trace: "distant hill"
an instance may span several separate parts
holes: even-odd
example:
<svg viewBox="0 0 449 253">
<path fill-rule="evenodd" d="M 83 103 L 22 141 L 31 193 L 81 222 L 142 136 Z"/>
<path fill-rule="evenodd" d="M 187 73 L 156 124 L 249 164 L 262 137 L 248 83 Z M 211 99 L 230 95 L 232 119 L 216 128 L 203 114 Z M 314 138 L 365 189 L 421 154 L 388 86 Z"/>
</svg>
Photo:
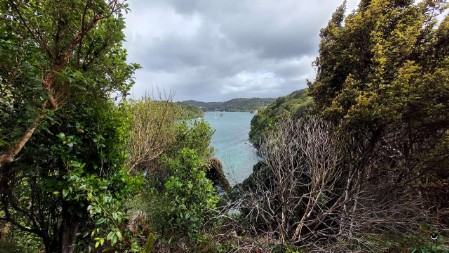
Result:
<svg viewBox="0 0 449 253">
<path fill-rule="evenodd" d="M 224 102 L 203 102 L 191 100 L 184 101 L 180 102 L 182 103 L 198 107 L 205 111 L 221 111 L 236 112 L 238 111 L 243 112 L 247 112 L 256 111 L 272 103 L 277 99 L 273 98 L 237 98 Z"/>
</svg>

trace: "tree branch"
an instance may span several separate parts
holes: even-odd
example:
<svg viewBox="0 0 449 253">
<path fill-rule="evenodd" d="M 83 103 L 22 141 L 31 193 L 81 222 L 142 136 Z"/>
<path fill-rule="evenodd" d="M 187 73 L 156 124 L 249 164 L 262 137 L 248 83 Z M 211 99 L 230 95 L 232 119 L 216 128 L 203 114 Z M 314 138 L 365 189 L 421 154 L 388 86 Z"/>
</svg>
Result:
<svg viewBox="0 0 449 253">
<path fill-rule="evenodd" d="M 34 31 L 33 31 L 24 18 L 17 5 L 13 0 L 10 0 L 10 2 L 18 16 L 20 20 L 27 30 L 31 35 L 36 42 L 43 48 L 49 57 L 49 58 L 53 59 L 53 55 L 50 49 L 47 44 L 44 43 L 43 40 L 39 34 Z"/>
</svg>

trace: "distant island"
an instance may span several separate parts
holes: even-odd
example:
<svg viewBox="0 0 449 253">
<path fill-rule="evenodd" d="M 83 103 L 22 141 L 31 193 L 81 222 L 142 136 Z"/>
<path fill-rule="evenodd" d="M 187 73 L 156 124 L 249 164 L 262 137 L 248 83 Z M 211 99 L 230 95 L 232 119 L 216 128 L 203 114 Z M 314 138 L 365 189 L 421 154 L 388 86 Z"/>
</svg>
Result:
<svg viewBox="0 0 449 253">
<path fill-rule="evenodd" d="M 223 102 L 204 102 L 192 100 L 183 101 L 177 103 L 180 103 L 195 106 L 202 109 L 204 112 L 211 111 L 216 111 L 239 112 L 254 112 L 262 108 L 267 106 L 272 103 L 277 99 L 275 98 L 238 98 Z"/>
</svg>

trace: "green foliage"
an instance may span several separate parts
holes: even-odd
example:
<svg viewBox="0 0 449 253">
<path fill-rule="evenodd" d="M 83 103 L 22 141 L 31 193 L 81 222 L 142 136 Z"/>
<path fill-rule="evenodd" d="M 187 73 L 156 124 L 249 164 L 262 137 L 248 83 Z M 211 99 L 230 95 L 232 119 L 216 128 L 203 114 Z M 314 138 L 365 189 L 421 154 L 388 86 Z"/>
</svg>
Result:
<svg viewBox="0 0 449 253">
<path fill-rule="evenodd" d="M 121 115 L 111 102 L 104 105 L 98 106 L 92 104 L 87 107 L 77 107 L 73 113 L 66 108 L 57 112 L 61 120 L 50 125 L 48 129 L 49 133 L 60 132 L 55 135 L 44 132 L 36 133 L 33 140 L 27 147 L 27 153 L 12 166 L 23 170 L 12 171 L 5 180 L 22 179 L 14 184 L 9 185 L 14 195 L 22 201 L 34 203 L 33 208 L 29 212 L 35 212 L 41 215 L 48 215 L 48 220 L 42 221 L 41 227 L 55 226 L 55 230 L 50 230 L 48 236 L 57 239 L 60 233 L 69 232 L 73 229 L 84 236 L 79 243 L 81 248 L 89 246 L 96 247 L 106 244 L 114 245 L 123 239 L 125 233 L 124 226 L 127 219 L 124 209 L 124 201 L 140 183 L 137 179 L 130 176 L 123 167 L 126 155 L 123 151 L 125 137 L 122 130 Z M 20 220 L 24 224 L 33 223 L 34 217 L 24 218 L 19 210 L 7 202 L 3 202 L 5 208 L 9 209 L 12 220 Z M 66 222 L 71 222 L 75 225 L 83 223 L 82 227 L 67 227 Z M 64 128 L 59 122 L 65 122 Z M 42 157 L 37 161 L 35 157 Z M 38 231 L 43 228 L 37 227 Z"/>
<path fill-rule="evenodd" d="M 121 107 L 123 114 L 127 119 L 129 136 L 129 141 L 126 149 L 129 153 L 129 157 L 127 166 L 132 173 L 143 172 L 153 173 L 160 165 L 160 156 L 168 150 L 175 137 L 176 129 L 176 121 L 178 117 L 178 112 L 176 107 L 171 101 L 153 101 L 146 97 L 139 100 L 129 100 L 123 103 Z"/>
<path fill-rule="evenodd" d="M 204 117 L 204 111 L 199 108 L 195 106 L 188 104 L 180 102 L 175 103 L 173 104 L 178 108 L 179 112 L 178 120 L 179 119 L 184 120 L 200 118 Z"/>
<path fill-rule="evenodd" d="M 142 229 L 136 233 L 155 235 L 148 240 L 154 240 L 153 245 L 146 248 L 160 248 L 166 247 L 187 250 L 182 247 L 194 248 L 203 243 L 205 227 L 205 222 L 209 220 L 214 212 L 218 199 L 213 183 L 206 176 L 207 165 L 213 150 L 209 146 L 213 131 L 204 120 L 197 121 L 185 121 L 173 122 L 174 126 L 173 136 L 170 136 L 160 157 L 152 162 L 159 165 L 156 170 L 146 172 L 146 187 L 144 192 L 134 197 L 132 201 L 128 201 L 128 206 L 135 212 L 144 211 L 146 219 L 141 223 Z M 188 244 L 183 246 L 179 242 L 184 242 Z"/>
<path fill-rule="evenodd" d="M 410 201 L 410 205 L 419 205 L 408 199 L 407 194 L 424 194 L 420 200 L 424 210 L 431 207 L 439 209 L 447 208 L 447 193 L 441 192 L 437 198 L 432 197 L 432 189 L 447 188 L 449 148 L 448 136 L 449 113 L 449 17 L 446 12 L 448 7 L 446 1 L 410 1 L 374 0 L 363 1 L 355 11 L 344 17 L 345 5 L 339 7 L 326 27 L 321 30 L 320 54 L 315 63 L 318 71 L 316 80 L 309 85 L 310 94 L 314 100 L 314 108 L 321 116 L 336 124 L 334 129 L 338 136 L 344 155 L 343 163 L 349 173 L 356 171 L 361 175 L 359 180 L 368 185 L 376 185 L 376 190 L 385 189 L 393 196 L 396 192 L 394 203 Z M 420 231 L 411 228 L 407 233 L 414 235 Z M 378 196 L 387 200 L 391 200 L 391 196 Z M 420 224 L 409 224 L 416 227 Z M 395 225 L 392 221 L 389 226 Z"/>
<path fill-rule="evenodd" d="M 410 253 L 449 253 L 449 247 L 440 245 L 430 244 L 431 245 L 416 246 L 411 248 L 411 249 Z"/>
<path fill-rule="evenodd" d="M 207 179 L 205 173 L 202 169 L 204 166 L 204 162 L 193 149 L 183 148 L 178 153 L 175 158 L 167 158 L 166 165 L 170 170 L 170 176 L 164 185 L 164 191 L 161 202 L 166 204 L 162 213 L 164 221 L 168 223 L 159 228 L 166 233 L 167 231 L 170 235 L 183 236 L 187 236 L 192 239 L 196 239 L 201 229 L 210 216 L 210 211 L 214 209 L 218 201 L 215 191 L 211 181 Z"/>
<path fill-rule="evenodd" d="M 448 247 L 444 247 L 432 245 L 428 246 L 420 247 L 413 247 L 410 252 L 411 253 L 447 253 L 449 252 L 449 248 Z"/>
<path fill-rule="evenodd" d="M 369 0 L 360 2 L 359 8 L 345 17 L 345 4 L 339 7 L 325 28 L 321 30 L 320 54 L 316 61 L 317 77 L 313 83 L 309 83 L 309 94 L 314 100 L 310 105 L 315 113 L 330 122 L 332 137 L 341 158 L 338 162 L 342 172 L 336 180 L 333 200 L 342 200 L 342 209 L 334 213 L 339 220 L 331 225 L 325 221 L 325 207 L 308 213 L 306 217 L 321 217 L 311 232 L 319 234 L 320 226 L 334 229 L 338 241 L 335 247 L 343 249 L 347 246 L 344 239 L 347 233 L 353 251 L 381 251 L 410 250 L 428 252 L 433 250 L 437 252 L 447 246 L 429 242 L 431 238 L 419 240 L 419 227 L 421 222 L 434 226 L 435 219 L 429 215 L 428 209 L 444 210 L 448 209 L 447 192 L 439 189 L 447 189 L 448 178 L 449 144 L 448 139 L 449 127 L 449 19 L 446 1 L 421 1 Z M 278 116 L 291 117 L 288 99 L 280 98 L 253 119 L 251 137 L 256 143 L 262 134 L 274 129 L 272 125 Z M 251 187 L 269 184 L 277 175 L 268 171 L 260 164 L 254 168 L 252 176 L 243 183 L 242 187 Z M 286 199 L 299 203 L 296 196 L 308 196 L 314 193 L 305 191 L 288 198 L 284 193 L 279 201 Z M 299 223 L 304 212 L 288 209 L 295 223 Z M 304 138 L 297 142 L 287 138 L 282 144 L 305 142 L 310 148 L 316 144 L 317 140 L 309 142 Z M 286 158 L 280 156 L 273 159 L 275 166 L 293 158 L 294 154 Z M 443 218 L 437 219 L 440 227 L 448 227 Z M 356 202 L 349 214 L 346 204 Z M 390 234 L 390 240 L 380 237 L 383 232 Z M 272 201 L 269 206 L 272 211 L 278 202 Z M 352 222 L 346 227 L 344 220 L 346 216 Z M 260 228 L 264 232 L 273 229 L 269 226 Z M 352 191 L 356 192 L 355 197 L 346 194 Z M 375 238 L 363 244 L 370 235 Z M 267 185 L 268 192 L 272 192 L 273 186 Z M 290 179 L 282 181 L 281 185 L 286 185 Z M 402 242 L 403 238 L 410 238 L 408 242 Z M 285 166 L 286 171 L 292 171 L 289 166 Z M 325 152 L 315 157 L 324 157 Z M 262 211 L 256 217 L 263 217 Z M 321 198 L 314 203 L 322 203 Z M 275 139 L 267 143 L 276 143 Z"/>
<path fill-rule="evenodd" d="M 155 239 L 155 235 L 152 233 L 150 233 L 147 239 L 144 247 L 143 250 L 144 253 L 151 253 L 154 246 Z"/>
<path fill-rule="evenodd" d="M 343 25 L 341 16 L 344 11 L 344 6 L 338 9 L 334 17 L 321 32 L 320 56 L 316 61 L 318 73 L 315 83 L 310 84 L 310 93 L 314 100 L 315 108 L 323 117 L 336 123 L 342 136 L 355 139 L 360 149 L 370 149 L 381 142 L 383 147 L 397 147 L 400 155 L 391 162 L 396 164 L 403 158 L 405 165 L 399 164 L 417 173 L 424 171 L 447 176 L 447 161 L 449 150 L 447 139 L 449 120 L 449 44 L 447 39 L 449 35 L 449 16 L 440 16 L 440 23 L 437 15 L 447 9 L 447 5 L 442 1 L 424 1 L 414 5 L 411 1 L 395 1 L 379 0 L 365 3 L 363 7 L 347 16 Z M 362 144 L 366 140 L 370 140 L 370 144 Z"/>
<path fill-rule="evenodd" d="M 438 27 L 436 14 L 445 9 L 443 1 L 425 1 L 415 5 L 408 1 L 401 3 L 383 0 L 373 1 L 362 9 L 350 14 L 342 26 L 344 8 L 339 8 L 328 26 L 321 31 L 320 57 L 316 61 L 318 72 L 316 81 L 309 87 L 318 110 L 326 118 L 340 122 L 348 130 L 358 131 L 361 125 L 373 127 L 369 131 L 385 127 L 389 124 L 409 123 L 413 127 L 440 128 L 448 123 L 449 108 L 444 101 L 448 101 L 448 65 L 449 59 L 447 38 L 449 18 L 446 16 Z"/>
<path fill-rule="evenodd" d="M 173 242 L 175 243 L 183 238 L 187 238 L 191 245 L 195 245 L 199 242 L 200 236 L 205 227 L 205 222 L 209 220 L 212 216 L 219 199 L 216 194 L 215 189 L 212 183 L 206 176 L 204 169 L 204 160 L 202 160 L 195 150 L 188 148 L 183 148 L 172 157 L 165 156 L 163 167 L 168 171 L 166 179 L 162 181 L 163 185 L 162 188 L 150 186 L 146 196 L 143 195 L 149 221 L 150 231 L 154 231 L 162 244 Z"/>
<path fill-rule="evenodd" d="M 16 242 L 0 239 L 0 253 L 22 253 L 25 251 L 22 247 L 22 246 L 17 244 Z"/>
<path fill-rule="evenodd" d="M 113 245 L 121 253 L 131 248 L 124 225 L 127 220 L 123 202 L 139 183 L 137 179 L 129 176 L 124 166 L 127 155 L 124 148 L 128 138 L 125 119 L 110 97 L 125 95 L 133 83 L 131 76 L 138 66 L 126 63 L 126 52 L 122 47 L 124 22 L 122 12 L 127 10 L 127 6 L 117 1 L 96 0 L 92 1 L 59 1 L 56 6 L 53 1 L 28 1 L 14 0 L 0 3 L 0 58 L 5 59 L 0 62 L 0 159 L 9 155 L 22 139 L 24 146 L 6 162 L 0 161 L 1 203 L 0 217 L 22 232 L 21 236 L 14 230 L 11 235 L 23 246 L 30 237 L 40 238 L 42 245 L 31 246 L 49 252 L 62 252 L 75 245 L 75 252 L 92 249 L 97 245 L 101 251 Z"/>
<path fill-rule="evenodd" d="M 301 117 L 306 116 L 309 112 L 312 100 L 308 95 L 308 91 L 305 89 L 294 92 L 288 95 L 283 97 L 277 98 L 275 102 L 267 106 L 266 108 L 259 110 L 252 120 L 251 123 L 251 129 L 249 135 L 252 142 L 258 144 L 260 141 L 263 135 L 267 135 L 270 131 L 274 130 L 276 124 L 280 119 L 290 117 L 298 118 Z"/>
<path fill-rule="evenodd" d="M 180 150 L 187 147 L 196 151 L 199 158 L 205 160 L 211 157 L 214 149 L 210 147 L 210 143 L 214 130 L 203 120 L 195 120 L 190 122 L 184 121 L 178 123 L 176 127 L 176 133 L 173 145 L 172 146 L 172 152 L 176 153 Z"/>
<path fill-rule="evenodd" d="M 204 111 L 217 111 L 240 112 L 253 112 L 258 110 L 274 102 L 275 98 L 238 98 L 223 102 L 202 102 L 190 100 L 181 102 L 181 103 L 190 105 L 201 108 Z"/>
<path fill-rule="evenodd" d="M 128 168 L 132 173 L 143 172 L 154 174 L 155 171 L 160 171 L 161 161 L 161 154 L 174 151 L 173 143 L 178 130 L 177 123 L 184 119 L 196 118 L 204 114 L 201 110 L 192 106 L 183 105 L 169 101 L 158 100 L 156 101 L 145 97 L 139 100 L 127 100 L 121 104 L 121 108 L 128 123 L 129 140 L 127 150 L 129 151 Z M 199 133 L 204 134 L 209 135 L 206 133 Z"/>
<path fill-rule="evenodd" d="M 288 248 L 286 251 L 286 253 L 301 253 L 301 251 L 299 250 L 295 250 Z"/>
<path fill-rule="evenodd" d="M 353 250 L 359 250 L 373 252 L 385 251 L 389 252 L 432 253 L 445 253 L 449 252 L 449 245 L 447 245 L 447 239 L 443 235 L 439 235 L 437 239 L 433 240 L 428 232 L 419 231 L 418 235 L 403 234 L 398 236 L 386 231 L 381 234 L 368 236 L 363 246 L 362 246 L 354 242 L 354 246 Z"/>
</svg>

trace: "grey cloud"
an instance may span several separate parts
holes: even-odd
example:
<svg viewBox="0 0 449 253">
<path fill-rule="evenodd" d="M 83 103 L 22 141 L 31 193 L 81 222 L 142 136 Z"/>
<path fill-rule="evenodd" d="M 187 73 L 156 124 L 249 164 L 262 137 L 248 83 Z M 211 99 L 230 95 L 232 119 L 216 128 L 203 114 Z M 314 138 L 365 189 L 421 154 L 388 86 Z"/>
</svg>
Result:
<svg viewBox="0 0 449 253">
<path fill-rule="evenodd" d="M 157 0 L 153 1 L 139 0 L 130 0 L 130 6 L 132 11 L 127 18 L 127 28 L 125 32 L 127 39 L 126 46 L 129 52 L 129 61 L 141 64 L 143 68 L 136 75 L 136 84 L 132 92 L 136 98 L 156 85 L 165 90 L 176 90 L 176 100 L 194 99 L 208 101 L 221 101 L 237 97 L 275 97 L 283 95 L 306 86 L 305 79 L 314 79 L 315 73 L 311 65 L 317 55 L 319 39 L 319 31 L 327 22 L 335 8 L 340 4 L 339 0 L 308 1 L 304 0 L 231 0 L 223 1 L 201 0 Z M 349 2 L 350 8 L 355 5 L 355 0 Z"/>
</svg>

